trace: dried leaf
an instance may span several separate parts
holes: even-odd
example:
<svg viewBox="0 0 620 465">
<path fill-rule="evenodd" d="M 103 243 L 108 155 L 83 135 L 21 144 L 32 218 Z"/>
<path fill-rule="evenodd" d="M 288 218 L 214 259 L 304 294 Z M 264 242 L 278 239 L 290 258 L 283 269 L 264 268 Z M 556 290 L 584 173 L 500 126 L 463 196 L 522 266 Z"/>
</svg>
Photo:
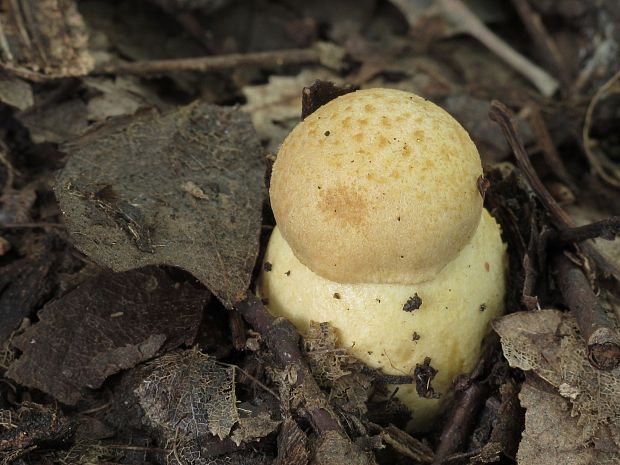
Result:
<svg viewBox="0 0 620 465">
<path fill-rule="evenodd" d="M 208 299 L 208 292 L 187 283 L 177 283 L 162 269 L 148 268 L 119 274 L 108 273 L 89 280 L 45 307 L 39 313 L 40 321 L 14 340 L 14 345 L 24 352 L 22 356 L 10 366 L 7 375 L 19 383 L 49 393 L 64 403 L 73 404 L 80 400 L 82 388 L 98 389 L 108 376 L 133 366 L 152 357 L 161 349 L 168 350 L 182 344 L 191 344 L 197 332 L 203 307 Z"/>
<path fill-rule="evenodd" d="M 309 365 L 313 375 L 319 384 L 324 387 L 331 387 L 334 381 L 350 373 L 351 372 L 344 369 L 347 364 L 353 362 L 345 349 L 337 348 L 338 341 L 336 332 L 333 326 L 326 322 L 319 323 L 311 322 L 310 326 L 304 337 L 304 345 L 308 360 Z"/>
<path fill-rule="evenodd" d="M 97 262 L 118 272 L 147 265 L 174 265 L 189 271 L 202 282 L 228 307 L 244 298 L 258 250 L 265 166 L 260 145 L 247 117 L 235 108 L 222 108 L 204 103 L 195 103 L 163 116 L 150 112 L 139 115 L 129 120 L 114 120 L 67 146 L 71 157 L 59 177 L 55 191 L 74 245 Z M 199 188 L 207 198 L 197 198 L 184 190 L 188 182 Z"/>
<path fill-rule="evenodd" d="M 34 99 L 31 85 L 27 82 L 18 78 L 0 74 L 0 102 L 16 108 L 20 110 L 26 109 L 33 105 Z"/>
<path fill-rule="evenodd" d="M 526 417 L 525 428 L 517 456 L 517 462 L 521 465 L 615 465 L 619 463 L 617 426 L 608 425 L 601 427 L 594 437 L 584 437 L 580 419 L 571 415 L 570 402 L 555 393 L 541 389 L 531 382 L 525 382 L 519 396 L 522 406 L 526 408 Z M 611 429 L 617 429 L 612 434 Z"/>
<path fill-rule="evenodd" d="M 31 316 L 38 307 L 44 303 L 53 290 L 54 283 L 50 275 L 50 271 L 56 259 L 56 255 L 48 249 L 47 253 L 34 257 L 29 257 L 17 260 L 3 267 L 0 276 L 0 347 L 19 326 L 23 319 Z"/>
<path fill-rule="evenodd" d="M 322 69 L 306 69 L 296 77 L 271 75 L 267 84 L 243 87 L 243 92 L 248 102 L 243 107 L 243 111 L 250 114 L 255 128 L 261 139 L 268 141 L 268 151 L 276 153 L 284 139 L 301 118 L 302 106 L 302 89 L 318 79 L 335 81 L 337 84 L 340 80 L 334 74 Z"/>
<path fill-rule="evenodd" d="M 196 351 L 167 354 L 150 363 L 147 368 L 152 370 L 135 391 L 141 405 L 150 423 L 155 427 L 161 428 L 170 438 L 179 435 L 181 441 L 192 440 L 206 434 L 211 434 L 223 439 L 229 435 L 232 428 L 239 420 L 236 404 L 234 381 L 234 368 L 220 365 L 215 360 Z"/>
<path fill-rule="evenodd" d="M 93 69 L 94 61 L 88 51 L 88 36 L 84 22 L 73 0 L 16 0 L 3 2 L 0 11 L 0 66 L 21 76 L 31 79 L 55 78 L 84 75 Z"/>
<path fill-rule="evenodd" d="M 578 332 L 575 321 L 570 315 L 554 310 L 543 310 L 511 314 L 495 321 L 493 327 L 500 336 L 505 357 L 511 366 L 531 371 L 557 389 L 556 400 L 550 400 L 550 412 L 545 413 L 537 406 L 534 412 L 528 411 L 526 415 L 526 432 L 534 442 L 541 440 L 535 431 L 528 431 L 528 425 L 536 425 L 539 420 L 532 420 L 546 414 L 551 416 L 553 426 L 562 423 L 564 419 L 552 416 L 565 403 L 566 414 L 576 419 L 575 425 L 580 429 L 576 432 L 570 431 L 572 437 L 569 442 L 577 445 L 570 459 L 562 463 L 603 463 L 595 461 L 580 462 L 581 447 L 597 443 L 599 437 L 609 438 L 603 450 L 620 454 L 620 368 L 610 371 L 598 371 L 587 360 L 585 343 Z M 534 448 L 538 442 L 530 443 L 522 441 L 519 451 Z M 556 438 L 558 444 L 568 439 Z M 561 397 L 569 399 L 567 404 Z"/>
<path fill-rule="evenodd" d="M 243 443 L 254 441 L 265 437 L 275 431 L 282 421 L 272 419 L 270 413 L 267 411 L 253 412 L 251 410 L 248 412 L 243 412 L 251 416 L 244 416 L 239 419 L 238 426 L 234 431 L 230 438 L 238 447 Z M 242 411 L 246 410 L 245 407 Z M 248 407 L 252 407 L 250 404 Z"/>
</svg>

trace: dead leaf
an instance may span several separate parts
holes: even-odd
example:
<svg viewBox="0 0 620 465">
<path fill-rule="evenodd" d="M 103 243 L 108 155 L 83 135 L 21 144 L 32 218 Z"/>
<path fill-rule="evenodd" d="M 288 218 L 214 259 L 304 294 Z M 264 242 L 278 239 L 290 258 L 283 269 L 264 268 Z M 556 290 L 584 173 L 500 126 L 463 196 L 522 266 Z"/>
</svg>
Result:
<svg viewBox="0 0 620 465">
<path fill-rule="evenodd" d="M 11 71 L 20 76 L 36 80 L 85 75 L 94 68 L 94 61 L 88 51 L 88 36 L 84 22 L 73 0 L 17 0 L 10 2 L 3 2 L 3 7 L 0 11 L 0 44 L 2 42 L 0 67 Z"/>
<path fill-rule="evenodd" d="M 611 433 L 612 426 L 603 426 L 594 437 L 583 438 L 583 428 L 580 424 L 580 419 L 571 415 L 571 409 L 570 402 L 553 392 L 549 392 L 538 387 L 530 381 L 526 381 L 523 385 L 519 396 L 522 406 L 526 408 L 525 428 L 517 455 L 517 462 L 521 465 L 608 465 L 620 463 L 618 452 L 617 423 L 615 432 Z"/>
<path fill-rule="evenodd" d="M 243 92 L 248 102 L 243 107 L 243 111 L 251 115 L 253 125 L 262 140 L 268 141 L 267 147 L 270 153 L 276 153 L 284 139 L 296 124 L 300 122 L 302 109 L 302 88 L 310 85 L 318 79 L 332 81 L 338 84 L 342 81 L 334 74 L 323 69 L 306 69 L 296 76 L 270 76 L 267 84 L 243 87 Z"/>
<path fill-rule="evenodd" d="M 135 392 L 148 420 L 153 426 L 161 429 L 167 437 L 173 438 L 177 435 L 180 441 L 192 440 L 210 433 L 223 439 L 229 435 L 232 428 L 239 420 L 236 404 L 234 376 L 234 368 L 220 365 L 215 360 L 196 351 L 184 352 L 167 354 L 151 362 L 146 368 L 151 371 L 138 387 Z"/>
<path fill-rule="evenodd" d="M 26 109 L 33 105 L 34 99 L 31 85 L 27 82 L 21 79 L 8 75 L 0 74 L 0 102 L 16 108 L 20 110 Z"/>
<path fill-rule="evenodd" d="M 274 432 L 280 424 L 281 420 L 273 420 L 269 411 L 261 411 L 254 406 L 249 404 L 240 406 L 240 409 L 243 414 L 239 419 L 238 426 L 229 438 L 239 447 L 243 443 L 259 440 Z"/>
<path fill-rule="evenodd" d="M 576 446 L 563 463 L 604 463 L 597 461 L 580 461 L 580 455 L 585 447 L 595 449 L 600 437 L 609 439 L 597 454 L 620 454 L 620 367 L 610 371 L 600 371 L 591 366 L 586 355 L 585 343 L 579 334 L 574 319 L 568 314 L 552 310 L 513 313 L 495 321 L 492 326 L 500 336 L 504 354 L 510 365 L 526 371 L 531 371 L 555 388 L 557 392 L 552 393 L 557 399 L 547 399 L 550 411 L 545 413 L 533 400 L 529 405 L 537 405 L 534 412 L 527 410 L 526 415 L 526 437 L 530 437 L 531 443 L 522 441 L 519 450 L 534 450 L 541 439 L 537 430 L 541 416 L 551 415 L 551 424 L 555 427 L 563 422 L 564 416 L 574 417 L 576 430 L 569 424 L 564 425 L 572 438 L 556 438 L 556 443 L 560 448 L 565 440 Z M 535 393 L 525 391 L 526 403 L 529 396 L 536 399 Z M 561 417 L 553 416 L 559 409 L 566 413 Z M 549 463 L 557 463 L 557 456 L 550 454 L 554 461 Z M 590 458 L 595 451 L 590 450 L 586 452 Z M 533 430 L 528 430 L 528 423 Z"/>
<path fill-rule="evenodd" d="M 9 368 L 6 375 L 23 385 L 34 387 L 52 395 L 64 403 L 73 404 L 80 400 L 82 388 L 98 389 L 108 376 L 133 366 L 154 356 L 157 352 L 193 342 L 200 322 L 201 314 L 209 295 L 207 291 L 186 283 L 177 283 L 162 270 L 155 267 L 118 274 L 106 273 L 89 280 L 45 307 L 39 313 L 39 321 L 14 340 L 14 345 L 24 352 Z"/>
<path fill-rule="evenodd" d="M 56 191 L 67 227 L 75 246 L 98 263 L 119 271 L 150 265 L 173 265 L 189 271 L 208 287 L 227 307 L 244 298 L 258 251 L 262 203 L 265 192 L 264 181 L 265 165 L 260 145 L 248 118 L 237 109 L 220 107 L 198 102 L 163 116 L 150 111 L 129 119 L 114 120 L 65 147 L 71 156 L 58 179 Z M 187 194 L 183 188 L 189 181 L 209 198 L 201 199 Z"/>
<path fill-rule="evenodd" d="M 299 427 L 295 421 L 290 418 L 286 418 L 283 422 L 278 437 L 278 455 L 273 465 L 306 465 L 309 463 L 310 455 L 308 448 L 306 433 Z"/>
<path fill-rule="evenodd" d="M 337 348 L 338 339 L 335 329 L 327 322 L 318 323 L 316 322 L 311 322 L 310 326 L 304 337 L 304 346 L 310 368 L 314 377 L 321 386 L 326 387 L 331 387 L 334 381 L 351 373 L 345 369 L 346 365 L 353 362 L 352 358 L 348 355 L 346 349 Z"/>
</svg>

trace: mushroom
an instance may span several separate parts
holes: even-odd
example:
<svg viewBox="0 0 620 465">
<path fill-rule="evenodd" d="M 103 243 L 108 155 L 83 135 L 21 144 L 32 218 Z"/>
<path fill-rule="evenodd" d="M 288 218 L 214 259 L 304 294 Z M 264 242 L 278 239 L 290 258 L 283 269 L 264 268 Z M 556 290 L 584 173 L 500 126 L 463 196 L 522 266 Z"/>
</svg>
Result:
<svg viewBox="0 0 620 465">
<path fill-rule="evenodd" d="M 270 199 L 276 222 L 264 258 L 266 264 L 259 278 L 258 291 L 272 314 L 288 318 L 303 334 L 313 321 L 328 322 L 336 329 L 340 346 L 367 365 L 389 374 L 415 376 L 417 383 L 399 386 L 396 395 L 412 412 L 412 429 L 427 430 L 447 404 L 455 377 L 474 368 L 490 320 L 502 313 L 508 256 L 497 223 L 484 208 L 478 182 L 483 172 L 476 147 L 462 126 L 439 106 L 408 92 L 386 89 L 369 89 L 346 94 L 322 106 L 293 129 L 280 148 L 271 178 Z"/>
</svg>

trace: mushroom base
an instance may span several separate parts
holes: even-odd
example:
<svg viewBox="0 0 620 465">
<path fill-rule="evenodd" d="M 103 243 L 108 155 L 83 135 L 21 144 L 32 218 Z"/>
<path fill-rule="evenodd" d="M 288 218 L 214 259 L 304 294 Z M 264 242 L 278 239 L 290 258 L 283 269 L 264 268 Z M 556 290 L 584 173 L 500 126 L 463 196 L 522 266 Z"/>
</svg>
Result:
<svg viewBox="0 0 620 465">
<path fill-rule="evenodd" d="M 350 354 L 371 367 L 379 369 L 388 374 L 414 375 L 415 370 L 428 356 L 431 365 L 437 372 L 429 385 L 440 398 L 426 398 L 419 395 L 414 384 L 400 386 L 396 395 L 412 412 L 411 428 L 417 430 L 429 430 L 447 404 L 451 394 L 454 379 L 459 375 L 471 371 L 480 355 L 481 343 L 488 330 L 489 321 L 502 313 L 507 265 L 506 247 L 501 239 L 499 226 L 487 211 L 483 210 L 481 221 L 472 239 L 450 263 L 432 280 L 410 285 L 378 284 L 348 284 L 329 281 L 314 273 L 299 261 L 276 227 L 272 233 L 264 261 L 271 263 L 270 271 L 263 270 L 259 279 L 258 290 L 261 297 L 267 299 L 269 311 L 274 315 L 286 317 L 303 333 L 307 331 L 311 322 L 329 322 L 337 331 L 340 346 L 347 348 Z"/>
</svg>

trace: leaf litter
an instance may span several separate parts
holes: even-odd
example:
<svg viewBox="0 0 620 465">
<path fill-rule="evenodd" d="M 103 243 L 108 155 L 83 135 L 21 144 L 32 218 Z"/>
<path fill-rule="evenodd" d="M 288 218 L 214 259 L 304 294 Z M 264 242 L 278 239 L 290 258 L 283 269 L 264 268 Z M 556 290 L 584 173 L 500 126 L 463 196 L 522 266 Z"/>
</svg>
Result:
<svg viewBox="0 0 620 465">
<path fill-rule="evenodd" d="M 154 357 L 158 352 L 172 349 L 184 344 L 191 345 L 197 333 L 201 313 L 209 298 L 209 292 L 188 282 L 178 282 L 170 277 L 164 269 L 147 268 L 118 274 L 107 272 L 89 280 L 43 308 L 39 313 L 39 321 L 13 340 L 13 345 L 22 351 L 21 357 L 10 366 L 7 376 L 23 385 L 33 387 L 50 394 L 63 403 L 74 405 L 83 397 L 85 389 L 97 389 L 111 375 Z"/>
<path fill-rule="evenodd" d="M 58 178 L 56 192 L 65 223 L 75 246 L 98 263 L 119 272 L 148 265 L 168 265 L 180 267 L 190 272 L 204 284 L 228 307 L 242 299 L 248 287 L 257 252 L 261 220 L 261 207 L 265 193 L 264 182 L 265 165 L 260 145 L 248 117 L 235 108 L 218 107 L 205 103 L 195 103 L 164 115 L 150 111 L 127 119 L 113 120 L 64 147 L 71 156 Z M 187 191 L 189 185 L 201 192 L 198 196 Z"/>
</svg>

